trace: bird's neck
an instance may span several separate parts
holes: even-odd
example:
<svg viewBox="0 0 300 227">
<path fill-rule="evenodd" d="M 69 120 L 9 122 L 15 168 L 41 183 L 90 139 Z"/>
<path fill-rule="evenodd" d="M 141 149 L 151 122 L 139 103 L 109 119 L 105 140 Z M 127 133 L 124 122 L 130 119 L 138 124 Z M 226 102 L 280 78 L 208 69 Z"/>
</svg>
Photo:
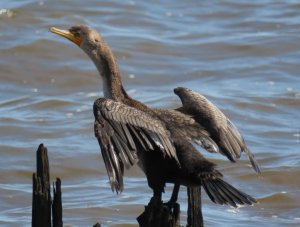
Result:
<svg viewBox="0 0 300 227">
<path fill-rule="evenodd" d="M 108 70 L 108 74 L 104 75 L 102 75 L 103 83 L 103 87 L 104 97 L 107 98 L 114 99 L 112 100 L 123 102 L 123 100 L 127 98 L 129 96 L 128 95 L 123 87 L 121 77 L 119 71 L 112 70 Z"/>
<path fill-rule="evenodd" d="M 123 86 L 120 74 L 118 68 L 114 68 L 116 69 L 110 71 L 110 74 L 104 77 L 103 78 L 103 85 L 104 97 L 109 98 L 119 102 L 121 102 L 129 106 L 134 107 L 141 110 L 147 110 L 148 108 L 147 106 L 132 98 L 128 95 Z"/>
<path fill-rule="evenodd" d="M 103 89 L 105 98 L 109 98 L 114 100 L 136 108 L 142 110 L 147 110 L 148 108 L 147 106 L 131 98 L 126 92 L 122 84 L 121 75 L 116 61 L 110 49 L 109 50 L 108 48 L 106 53 L 101 55 L 95 54 L 97 55 L 92 55 L 91 57 L 95 64 L 103 80 Z"/>
<path fill-rule="evenodd" d="M 99 73 L 103 80 L 103 88 L 104 96 L 107 98 L 113 99 L 113 100 L 122 102 L 122 101 L 128 97 L 129 97 L 123 87 L 120 72 L 118 68 L 118 66 L 112 53 L 110 50 L 107 50 L 106 54 L 99 55 L 97 54 L 91 57 L 95 64 L 99 72 Z"/>
</svg>

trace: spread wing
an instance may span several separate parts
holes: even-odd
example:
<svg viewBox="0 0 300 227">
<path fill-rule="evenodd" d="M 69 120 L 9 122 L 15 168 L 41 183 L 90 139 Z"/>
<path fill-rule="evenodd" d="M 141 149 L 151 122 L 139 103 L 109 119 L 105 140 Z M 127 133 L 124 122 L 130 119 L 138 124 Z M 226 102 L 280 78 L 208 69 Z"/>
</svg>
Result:
<svg viewBox="0 0 300 227">
<path fill-rule="evenodd" d="M 123 190 L 123 181 L 124 165 L 127 169 L 134 164 L 138 159 L 138 152 L 150 152 L 154 150 L 160 150 L 165 155 L 177 160 L 176 152 L 172 142 L 170 139 L 170 134 L 161 121 L 144 112 L 115 101 L 109 99 L 101 98 L 95 101 L 93 109 L 95 118 L 94 129 L 95 135 L 98 140 L 109 178 L 112 190 L 118 193 Z"/>
<path fill-rule="evenodd" d="M 210 152 L 215 152 L 213 153 L 219 152 L 219 147 L 212 139 L 209 132 L 202 126 L 197 123 L 193 117 L 187 114 L 177 111 L 179 110 L 165 109 L 156 109 L 155 111 L 162 120 L 166 123 L 167 127 L 172 134 L 173 141 L 175 141 L 182 138 L 187 139 L 188 142 L 194 142 L 201 146 L 205 149 Z"/>
<path fill-rule="evenodd" d="M 179 96 L 182 102 L 183 106 L 177 110 L 181 112 L 192 116 L 204 129 L 210 133 L 210 137 L 212 138 L 219 148 L 217 151 L 224 155 L 230 160 L 234 162 L 240 157 L 242 150 L 246 153 L 253 167 L 256 172 L 260 173 L 259 166 L 253 155 L 247 147 L 243 138 L 237 129 L 234 125 L 216 106 L 203 96 L 191 90 L 186 88 L 179 87 L 174 89 L 175 94 Z"/>
</svg>

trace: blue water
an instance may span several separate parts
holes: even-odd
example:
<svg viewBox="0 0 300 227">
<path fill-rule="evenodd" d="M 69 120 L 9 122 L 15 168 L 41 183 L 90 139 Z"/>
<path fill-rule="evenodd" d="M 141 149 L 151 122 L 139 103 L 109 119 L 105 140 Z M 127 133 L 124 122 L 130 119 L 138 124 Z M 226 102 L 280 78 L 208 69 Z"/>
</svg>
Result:
<svg viewBox="0 0 300 227">
<path fill-rule="evenodd" d="M 0 5 L 0 90 L 1 94 L 0 107 L 0 226 L 31 226 L 32 174 L 35 170 L 35 151 L 41 142 L 48 146 L 52 181 L 58 176 L 62 179 L 64 222 L 65 226 L 91 226 L 99 221 L 103 226 L 137 226 L 136 217 L 142 212 L 152 193 L 148 187 L 143 174 L 136 166 L 125 173 L 125 190 L 120 196 L 111 192 L 106 172 L 93 131 L 92 103 L 96 98 L 103 95 L 102 82 L 89 58 L 75 45 L 49 32 L 49 28 L 53 26 L 66 29 L 75 24 L 86 24 L 98 30 L 109 44 L 117 58 L 123 77 L 124 85 L 133 97 L 151 106 L 165 108 L 177 108 L 180 104 L 179 100 L 173 93 L 173 87 L 182 86 L 191 88 L 205 95 L 222 109 L 238 127 L 243 134 L 247 143 L 261 164 L 263 175 L 258 177 L 251 169 L 245 157 L 236 164 L 229 163 L 223 156 L 202 153 L 216 163 L 227 181 L 258 199 L 259 205 L 235 209 L 213 204 L 205 195 L 203 199 L 203 210 L 205 226 L 300 226 L 300 179 L 300 122 L 299 118 L 300 106 L 300 45 L 300 4 L 296 1 L 194 1 L 101 1 L 91 0 L 83 1 L 73 0 L 65 1 L 1 0 Z M 179 200 L 181 205 L 182 223 L 186 223 L 186 191 L 182 187 Z M 164 200 L 168 198 L 172 188 L 168 187 Z"/>
</svg>

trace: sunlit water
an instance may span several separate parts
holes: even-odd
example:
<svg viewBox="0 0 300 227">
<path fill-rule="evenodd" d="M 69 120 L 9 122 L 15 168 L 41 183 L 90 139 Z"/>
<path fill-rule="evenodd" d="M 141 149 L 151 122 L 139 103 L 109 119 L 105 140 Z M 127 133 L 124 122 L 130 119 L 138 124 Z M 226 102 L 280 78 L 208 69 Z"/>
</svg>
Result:
<svg viewBox="0 0 300 227">
<path fill-rule="evenodd" d="M 179 86 L 189 87 L 207 96 L 227 114 L 243 133 L 249 146 L 261 164 L 263 174 L 259 177 L 250 168 L 245 158 L 236 164 L 232 164 L 220 155 L 204 154 L 218 164 L 227 181 L 258 199 L 258 205 L 236 209 L 226 206 L 215 205 L 205 196 L 203 200 L 203 213 L 206 226 L 300 226 L 300 122 L 299 118 L 300 102 L 300 13 L 300 4 L 295 1 L 195 1 L 122 1 L 70 0 L 64 1 L 2 0 L 0 4 L 0 90 L 1 94 L 0 107 L 0 226 L 31 226 L 31 178 L 35 168 L 35 151 L 41 142 L 48 146 L 52 181 L 59 176 L 62 180 L 64 222 L 65 226 L 91 226 L 97 222 L 107 226 L 137 226 L 136 218 L 150 199 L 151 193 L 143 174 L 136 166 L 126 173 L 124 193 L 117 195 L 111 192 L 105 169 L 93 131 L 92 103 L 97 97 L 102 96 L 102 82 L 90 60 L 77 46 L 47 31 L 52 26 L 67 28 L 76 24 L 86 24 L 100 31 L 115 53 L 122 72 L 125 87 L 134 98 L 155 107 L 174 108 L 179 106 L 179 100 L 173 93 L 173 88 Z M 186 222 L 186 191 L 182 188 L 179 201 L 181 205 L 182 222 Z M 164 200 L 169 196 L 171 188 L 168 187 Z"/>
</svg>

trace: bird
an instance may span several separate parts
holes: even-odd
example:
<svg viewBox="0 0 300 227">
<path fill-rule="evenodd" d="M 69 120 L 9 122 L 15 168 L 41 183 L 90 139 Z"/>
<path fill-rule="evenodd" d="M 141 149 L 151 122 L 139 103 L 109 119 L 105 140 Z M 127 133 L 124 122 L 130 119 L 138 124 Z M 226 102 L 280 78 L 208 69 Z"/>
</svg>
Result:
<svg viewBox="0 0 300 227">
<path fill-rule="evenodd" d="M 94 133 L 98 141 L 112 190 L 120 194 L 124 188 L 123 176 L 125 170 L 136 164 L 142 169 L 146 176 L 148 185 L 153 191 L 153 197 L 161 200 L 166 183 L 173 183 L 174 187 L 170 199 L 166 204 L 172 206 L 177 200 L 180 186 L 195 187 L 202 186 L 213 203 L 224 204 L 235 207 L 246 204 L 251 205 L 257 202 L 253 197 L 245 193 L 223 180 L 223 176 L 215 164 L 207 159 L 197 150 L 195 145 L 199 145 L 209 152 L 222 154 L 232 162 L 236 162 L 243 152 L 247 155 L 253 168 L 257 173 L 261 172 L 257 161 L 247 146 L 243 137 L 235 126 L 222 111 L 204 96 L 188 88 L 178 87 L 174 89 L 174 93 L 180 98 L 182 105 L 176 109 L 168 109 L 152 108 L 129 96 L 123 86 L 120 71 L 114 54 L 104 39 L 96 30 L 84 25 L 76 25 L 67 30 L 51 27 L 50 31 L 69 40 L 77 45 L 88 55 L 95 65 L 103 81 L 103 89 L 104 97 L 99 98 L 94 102 L 93 111 L 95 119 L 94 124 Z"/>
</svg>

